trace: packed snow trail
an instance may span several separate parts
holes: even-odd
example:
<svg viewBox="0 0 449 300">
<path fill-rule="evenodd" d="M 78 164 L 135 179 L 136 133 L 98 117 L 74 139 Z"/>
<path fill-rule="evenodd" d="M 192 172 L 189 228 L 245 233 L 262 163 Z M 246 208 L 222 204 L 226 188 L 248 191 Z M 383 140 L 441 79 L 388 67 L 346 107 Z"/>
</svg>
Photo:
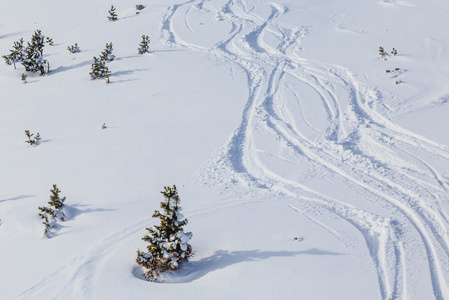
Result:
<svg viewBox="0 0 449 300">
<path fill-rule="evenodd" d="M 379 295 L 383 299 L 405 299 L 418 282 L 416 278 L 409 278 L 413 267 L 419 259 L 427 260 L 428 282 L 419 284 L 429 284 L 436 299 L 449 299 L 448 281 L 449 249 L 449 220 L 444 204 L 447 199 L 448 184 L 435 161 L 447 164 L 449 160 L 449 148 L 400 127 L 388 118 L 386 109 L 381 105 L 383 94 L 358 82 L 349 70 L 341 66 L 307 60 L 301 57 L 301 39 L 308 34 L 308 28 L 278 23 L 277 19 L 289 10 L 284 6 L 266 1 L 248 1 L 240 0 L 220 1 L 187 1 L 169 8 L 161 24 L 161 36 L 169 45 L 207 53 L 212 57 L 244 71 L 247 78 L 248 96 L 240 125 L 223 149 L 203 169 L 201 177 L 205 183 L 218 185 L 224 188 L 239 186 L 253 192 L 270 193 L 277 197 L 290 197 L 300 203 L 310 202 L 309 210 L 300 210 L 311 217 L 318 211 L 325 209 L 345 220 L 362 234 L 378 276 Z M 195 27 L 188 22 L 190 14 L 207 14 L 217 22 L 227 22 L 231 29 L 220 41 L 207 45 L 194 44 Z M 309 178 L 317 175 L 321 178 L 330 177 L 336 186 L 357 191 L 363 201 L 334 197 L 327 192 L 314 188 Z M 267 12 L 266 16 L 257 15 L 256 11 Z"/>
</svg>

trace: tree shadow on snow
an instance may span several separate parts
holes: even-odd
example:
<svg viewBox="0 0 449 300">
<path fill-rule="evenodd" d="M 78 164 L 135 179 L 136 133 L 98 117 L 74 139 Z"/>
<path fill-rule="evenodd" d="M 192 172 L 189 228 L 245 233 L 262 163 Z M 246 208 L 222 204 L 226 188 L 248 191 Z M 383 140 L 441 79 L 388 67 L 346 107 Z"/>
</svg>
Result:
<svg viewBox="0 0 449 300">
<path fill-rule="evenodd" d="M 242 251 L 234 251 L 218 250 L 213 255 L 201 259 L 197 261 L 183 263 L 179 270 L 175 272 L 165 272 L 161 276 L 165 283 L 188 283 L 199 279 L 211 272 L 222 269 L 232 265 L 244 262 L 255 262 L 275 257 L 290 257 L 298 255 L 344 255 L 346 254 L 333 252 L 315 248 L 299 251 L 262 251 L 258 250 Z M 137 279 L 146 280 L 141 267 L 135 266 L 133 270 L 133 274 Z"/>
<path fill-rule="evenodd" d="M 140 69 L 124 70 L 115 72 L 111 74 L 111 77 L 126 75 L 129 75 L 135 72 L 139 72 L 149 70 L 148 68 L 144 69 Z"/>
<path fill-rule="evenodd" d="M 23 199 L 36 197 L 36 195 L 20 195 L 18 196 L 2 200 L 0 200 L 0 203 L 3 202 L 19 200 Z"/>
<path fill-rule="evenodd" d="M 91 60 L 87 60 L 77 64 L 69 66 L 59 66 L 58 68 L 54 69 L 50 69 L 49 75 L 56 74 L 62 72 L 64 72 L 69 70 L 78 68 L 83 67 L 87 65 L 92 64 L 93 61 Z"/>
<path fill-rule="evenodd" d="M 1 39 L 15 36 L 23 35 L 29 33 L 29 31 L 20 31 L 18 32 L 6 34 L 0 36 Z"/>
<path fill-rule="evenodd" d="M 70 226 L 65 224 L 66 222 L 74 219 L 79 215 L 86 213 L 96 212 L 115 211 L 115 209 L 90 208 L 81 209 L 80 207 L 87 207 L 91 205 L 84 204 L 76 204 L 72 205 L 64 205 L 63 207 L 64 217 L 64 221 L 58 221 L 54 223 L 50 230 L 48 234 L 48 238 L 52 238 L 61 235 L 65 234 L 67 233 L 61 230 Z"/>
<path fill-rule="evenodd" d="M 90 208 L 90 205 L 86 204 L 81 204 L 77 203 L 77 204 L 68 205 L 64 205 L 64 212 L 66 215 L 65 221 L 70 220 L 75 218 L 79 215 L 87 213 L 98 212 L 102 212 L 115 211 L 116 209 L 93 208 Z"/>
</svg>

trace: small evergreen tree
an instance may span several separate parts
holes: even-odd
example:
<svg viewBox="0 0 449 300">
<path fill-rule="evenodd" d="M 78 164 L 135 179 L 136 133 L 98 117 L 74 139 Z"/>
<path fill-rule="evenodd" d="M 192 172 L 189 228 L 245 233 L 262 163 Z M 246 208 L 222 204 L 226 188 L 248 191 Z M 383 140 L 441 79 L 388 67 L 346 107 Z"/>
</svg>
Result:
<svg viewBox="0 0 449 300">
<path fill-rule="evenodd" d="M 26 71 L 35 73 L 40 71 L 40 75 L 43 75 L 49 71 L 48 61 L 43 58 L 43 49 L 45 45 L 44 40 L 44 36 L 42 35 L 40 30 L 36 30 L 32 38 L 31 42 L 28 42 L 28 45 L 25 50 L 25 59 L 22 61 L 22 65 L 25 67 Z M 45 70 L 45 66 L 47 66 L 47 71 Z"/>
<path fill-rule="evenodd" d="M 114 60 L 115 56 L 112 54 L 113 50 L 113 45 L 111 41 L 110 43 L 106 43 L 105 48 L 105 50 L 101 53 L 100 58 L 102 60 L 106 62 L 109 62 Z"/>
<path fill-rule="evenodd" d="M 40 142 L 41 138 L 39 132 L 35 135 L 34 141 L 35 139 L 35 143 L 37 146 Z"/>
<path fill-rule="evenodd" d="M 50 237 L 50 229 L 56 227 L 58 220 L 63 221 L 65 216 L 63 210 L 64 202 L 66 199 L 66 197 L 60 198 L 59 193 L 62 192 L 58 189 L 55 183 L 52 190 L 50 190 L 51 194 L 50 196 L 50 200 L 48 203 L 51 207 L 41 206 L 37 207 L 40 211 L 39 216 L 44 220 L 43 223 L 45 227 L 44 232 L 44 236 L 48 238 Z"/>
<path fill-rule="evenodd" d="M 80 49 L 78 45 L 77 44 L 76 42 L 75 44 L 67 47 L 68 51 L 71 53 L 75 53 L 80 52 Z"/>
<path fill-rule="evenodd" d="M 382 46 L 380 46 L 379 49 L 379 57 L 383 59 L 386 59 L 386 57 L 388 54 L 388 52 L 387 54 Z"/>
<path fill-rule="evenodd" d="M 146 35 L 142 35 L 142 40 L 139 45 L 138 52 L 139 54 L 143 54 L 149 52 L 149 46 L 150 40 L 148 36 Z"/>
<path fill-rule="evenodd" d="M 28 143 L 31 146 L 37 146 L 39 143 L 41 139 L 40 135 L 38 132 L 35 137 L 34 134 L 30 133 L 30 131 L 29 130 L 25 130 L 25 133 L 28 139 L 28 140 L 24 142 Z M 26 80 L 26 76 L 25 74 L 25 78 Z M 22 75 L 24 75 L 23 73 Z"/>
<path fill-rule="evenodd" d="M 136 263 L 145 268 L 145 276 L 151 281 L 158 282 L 160 274 L 168 270 L 173 271 L 177 270 L 181 261 L 187 261 L 192 255 L 192 247 L 188 242 L 192 236 L 192 232 L 184 233 L 183 228 L 188 222 L 180 212 L 182 208 L 179 206 L 180 200 L 175 184 L 173 187 L 165 187 L 162 192 L 164 199 L 160 205 L 162 212 L 156 210 L 152 217 L 160 219 L 160 225 L 153 228 L 145 228 L 150 233 L 141 239 L 149 243 L 147 247 L 148 252 L 137 251 Z"/>
<path fill-rule="evenodd" d="M 108 20 L 111 21 L 116 21 L 117 19 L 117 14 L 115 12 L 116 8 L 112 5 L 111 4 L 111 9 L 107 12 L 109 12 Z"/>
<path fill-rule="evenodd" d="M 101 59 L 94 57 L 94 62 L 92 65 L 91 70 L 92 70 L 89 74 L 91 75 L 92 79 L 101 79 L 105 78 L 108 79 L 111 73 L 106 65 L 106 62 Z"/>
<path fill-rule="evenodd" d="M 12 50 L 9 51 L 12 52 L 8 55 L 1 56 L 5 59 L 5 62 L 9 65 L 13 64 L 15 69 L 16 69 L 16 65 L 14 64 L 22 62 L 25 58 L 26 57 L 25 52 L 24 44 L 23 46 L 24 41 L 22 37 L 19 41 L 14 42 L 14 45 Z"/>
<path fill-rule="evenodd" d="M 46 43 L 51 46 L 53 45 L 53 41 L 52 38 L 48 37 L 46 37 Z"/>
</svg>

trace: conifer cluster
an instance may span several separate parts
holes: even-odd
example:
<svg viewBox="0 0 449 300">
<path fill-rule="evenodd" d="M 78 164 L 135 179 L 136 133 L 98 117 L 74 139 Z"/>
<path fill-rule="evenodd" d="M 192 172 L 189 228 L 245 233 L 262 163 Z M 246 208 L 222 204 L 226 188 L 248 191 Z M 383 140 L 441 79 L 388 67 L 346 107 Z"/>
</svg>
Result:
<svg viewBox="0 0 449 300">
<path fill-rule="evenodd" d="M 109 77 L 111 73 L 106 65 L 106 61 L 103 61 L 102 59 L 95 57 L 94 58 L 94 62 L 92 65 L 91 70 L 92 70 L 89 74 L 91 75 L 92 79 L 98 79 L 109 78 Z"/>
<path fill-rule="evenodd" d="M 49 65 L 48 61 L 44 59 L 43 54 L 43 49 L 45 45 L 44 38 L 40 30 L 36 30 L 33 35 L 31 41 L 27 43 L 27 45 L 25 48 L 23 38 L 15 42 L 12 50 L 10 50 L 10 54 L 2 56 L 2 57 L 8 65 L 13 64 L 16 70 L 16 63 L 20 63 L 24 66 L 26 71 L 34 73 L 39 72 L 41 76 L 49 72 Z"/>
<path fill-rule="evenodd" d="M 115 57 L 112 52 L 113 52 L 113 46 L 112 42 L 110 43 L 106 43 L 105 49 L 101 54 L 99 58 L 95 57 L 94 58 L 94 62 L 92 65 L 90 74 L 92 79 L 101 79 L 106 78 L 108 84 L 109 82 L 109 77 L 111 73 L 106 65 L 107 62 L 113 61 Z"/>
<path fill-rule="evenodd" d="M 184 233 L 183 228 L 189 221 L 180 213 L 181 207 L 179 206 L 180 200 L 176 186 L 171 187 L 165 187 L 162 192 L 164 199 L 160 205 L 162 211 L 156 210 L 152 217 L 160 219 L 160 225 L 155 225 L 154 228 L 145 228 L 150 233 L 141 239 L 148 242 L 147 252 L 137 251 L 136 263 L 145 268 L 145 275 L 148 280 L 157 282 L 160 281 L 159 275 L 168 270 L 173 271 L 178 269 L 181 262 L 186 261 L 193 254 L 191 245 L 187 242 L 192 238 L 192 232 Z"/>
<path fill-rule="evenodd" d="M 25 57 L 22 63 L 26 71 L 34 73 L 39 72 L 41 76 L 49 72 L 49 66 L 48 61 L 43 58 L 43 49 L 45 45 L 44 38 L 40 30 L 36 30 L 32 37 L 31 42 L 30 41 L 25 49 Z M 47 70 L 44 68 L 47 67 Z"/>
</svg>

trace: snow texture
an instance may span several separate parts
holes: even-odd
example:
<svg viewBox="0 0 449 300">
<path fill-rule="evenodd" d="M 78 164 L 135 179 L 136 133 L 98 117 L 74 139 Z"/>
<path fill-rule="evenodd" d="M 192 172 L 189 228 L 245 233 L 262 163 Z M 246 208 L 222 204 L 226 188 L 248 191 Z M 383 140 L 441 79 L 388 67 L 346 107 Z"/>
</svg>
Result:
<svg viewBox="0 0 449 300">
<path fill-rule="evenodd" d="M 82 0 L 69 2 L 24 0 L 3 2 L 0 12 L 0 55 L 7 55 L 18 40 L 29 41 L 36 29 L 53 38 L 54 44 L 44 46 L 43 59 L 50 63 L 50 73 L 43 75 L 26 72 L 21 64 L 0 63 L 0 267 L 0 299 L 87 299 L 148 299 L 158 299 L 449 299 L 449 132 L 446 125 L 449 112 L 449 39 L 447 35 L 449 2 L 433 0 L 319 0 L 313 1 L 269 0 L 151 0 L 139 2 L 146 8 L 137 12 L 135 1 L 116 0 L 117 22 L 106 20 L 111 3 Z M 191 242 L 195 255 L 176 272 L 163 273 L 164 284 L 147 282 L 135 260 L 137 248 L 144 249 L 145 228 L 153 226 L 152 212 L 159 207 L 161 187 L 174 184 L 178 186 L 184 214 L 190 221 L 185 230 L 195 234 Z M 67 221 L 61 223 L 50 239 L 43 239 L 36 207 L 47 202 L 48 188 L 56 181 L 70 201 Z M 107 63 L 110 83 L 89 79 L 93 59 L 112 41 L 115 59 Z M 42 139 L 38 147 L 27 147 L 23 131 L 40 132 Z M 136 52 L 144 34 L 150 37 L 149 52 L 142 56 Z M 83 49 L 74 56 L 66 49 L 76 41 Z M 387 53 L 379 58 L 379 46 Z M 20 79 L 23 72 L 28 75 L 25 83 Z"/>
</svg>

